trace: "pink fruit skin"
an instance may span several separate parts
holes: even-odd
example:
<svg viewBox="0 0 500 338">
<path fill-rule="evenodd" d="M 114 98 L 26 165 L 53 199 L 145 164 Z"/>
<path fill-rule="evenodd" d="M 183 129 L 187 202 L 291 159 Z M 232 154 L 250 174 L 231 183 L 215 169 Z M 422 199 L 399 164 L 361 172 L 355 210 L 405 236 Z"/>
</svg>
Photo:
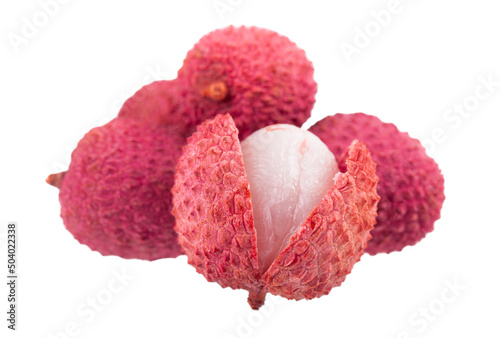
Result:
<svg viewBox="0 0 500 338">
<path fill-rule="evenodd" d="M 323 119 L 310 128 L 329 148 L 337 158 L 342 155 L 346 146 L 355 139 L 362 141 L 369 147 L 372 156 L 377 165 L 377 174 L 380 179 L 378 186 L 378 192 L 381 198 L 378 208 L 377 223 L 371 233 L 372 237 L 365 251 L 372 255 L 383 252 L 388 253 L 401 250 L 405 247 L 416 244 L 434 229 L 434 222 L 440 218 L 440 212 L 444 199 L 444 179 L 435 161 L 426 154 L 425 150 L 418 140 L 412 138 L 406 133 L 400 132 L 394 124 L 381 122 L 377 117 L 359 113 L 354 114 L 337 114 Z"/>
<path fill-rule="evenodd" d="M 129 118 L 137 121 L 144 125 L 150 126 L 154 128 L 162 126 L 169 128 L 170 132 L 177 132 L 183 135 L 187 132 L 186 127 L 186 117 L 180 109 L 182 105 L 179 82 L 175 80 L 168 81 L 163 80 L 153 82 L 142 87 L 132 96 L 126 100 L 118 114 L 118 118 Z"/>
<path fill-rule="evenodd" d="M 379 197 L 376 192 L 378 179 L 375 173 L 376 164 L 372 161 L 366 146 L 355 139 L 348 148 L 345 156 L 341 157 L 339 162 L 347 169 L 345 173 L 338 174 L 333 185 L 317 207 L 313 210 L 298 232 L 290 240 L 290 244 L 279 256 L 263 276 L 264 281 L 271 293 L 280 295 L 289 299 L 310 299 L 328 294 L 333 287 L 340 286 L 352 269 L 355 263 L 359 261 L 367 245 L 367 241 L 371 238 L 370 231 L 374 227 Z"/>
<path fill-rule="evenodd" d="M 315 100 L 317 85 L 313 77 L 314 70 L 311 62 L 307 59 L 305 52 L 287 38 L 267 29 L 241 26 L 237 27 L 231 26 L 216 30 L 204 36 L 188 53 L 178 74 L 178 80 L 182 84 L 184 101 L 183 113 L 188 123 L 189 135 L 195 131 L 196 126 L 207 119 L 211 119 L 220 113 L 230 113 L 239 130 L 239 138 L 243 139 L 254 131 L 272 124 L 285 123 L 301 126 L 310 116 Z"/>
<path fill-rule="evenodd" d="M 57 183 L 60 189 L 61 216 L 66 227 L 79 242 L 104 255 L 115 255 L 125 258 L 135 258 L 149 260 L 178 256 L 181 252 L 173 227 L 175 218 L 170 214 L 171 206 L 171 189 L 173 181 L 175 163 L 180 155 L 184 139 L 163 128 L 152 128 L 131 118 L 118 118 L 103 126 L 92 129 L 82 139 L 72 154 L 71 163 L 67 172 L 50 176 L 48 180 Z"/>
<path fill-rule="evenodd" d="M 337 174 L 335 182 L 267 271 L 260 275 L 258 266 L 256 233 L 253 222 L 252 203 L 236 126 L 229 115 L 219 115 L 213 120 L 209 120 L 198 127 L 198 131 L 190 138 L 176 167 L 175 182 L 173 189 L 173 213 L 176 218 L 175 230 L 179 233 L 179 241 L 191 265 L 209 281 L 218 283 L 223 287 L 247 289 L 250 293 L 248 301 L 253 309 L 258 309 L 264 302 L 266 292 L 292 299 L 309 299 L 328 294 L 332 287 L 340 285 L 362 254 L 375 222 L 377 204 L 379 200 L 376 189 L 378 179 L 375 173 L 375 166 L 366 147 L 360 142 L 354 141 L 343 159 L 348 172 Z"/>
</svg>

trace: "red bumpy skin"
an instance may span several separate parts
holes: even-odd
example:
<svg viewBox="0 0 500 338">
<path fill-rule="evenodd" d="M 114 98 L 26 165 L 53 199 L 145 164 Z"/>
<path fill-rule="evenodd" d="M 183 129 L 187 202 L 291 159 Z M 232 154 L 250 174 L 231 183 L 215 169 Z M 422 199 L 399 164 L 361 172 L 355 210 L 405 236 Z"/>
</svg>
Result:
<svg viewBox="0 0 500 338">
<path fill-rule="evenodd" d="M 238 127 L 241 140 L 255 131 L 270 124 L 285 123 L 301 126 L 310 116 L 315 100 L 317 85 L 313 78 L 313 65 L 306 57 L 305 52 L 287 38 L 269 30 L 255 27 L 230 27 L 216 30 L 204 36 L 188 53 L 178 74 L 178 79 L 182 84 L 185 101 L 184 114 L 188 123 L 188 137 L 194 131 L 196 126 L 205 120 L 213 118 L 220 113 L 230 113 Z"/>
<path fill-rule="evenodd" d="M 163 80 L 153 82 L 144 86 L 128 99 L 125 102 L 118 114 L 118 118 L 131 118 L 144 124 L 154 127 L 162 126 L 167 127 L 173 131 L 175 130 L 181 133 L 185 133 L 186 127 L 186 123 L 185 118 L 182 114 L 180 107 L 182 107 L 182 101 L 180 98 L 180 92 L 178 80 L 167 81 Z"/>
<path fill-rule="evenodd" d="M 348 171 L 336 175 L 330 189 L 299 229 L 290 239 L 289 243 L 263 275 L 259 275 L 256 229 L 255 231 L 249 184 L 247 180 L 236 126 L 229 115 L 219 115 L 213 120 L 209 120 L 198 127 L 198 131 L 190 138 L 176 167 L 175 182 L 173 189 L 173 213 L 176 218 L 175 230 L 179 233 L 179 241 L 188 257 L 188 262 L 209 281 L 214 281 L 225 287 L 248 290 L 250 294 L 248 301 L 253 309 L 258 309 L 264 302 L 266 292 L 292 299 L 310 299 L 328 294 L 333 287 L 342 283 L 362 254 L 375 222 L 376 208 L 379 198 L 376 192 L 377 177 L 375 173 L 375 166 L 366 147 L 360 142 L 354 141 L 349 148 L 344 165 Z"/>
<path fill-rule="evenodd" d="M 174 219 L 170 212 L 171 208 L 171 195 L 170 190 L 173 184 L 175 163 L 181 154 L 181 148 L 185 141 L 179 135 L 169 133 L 168 129 L 160 127 L 154 128 L 129 118 L 117 118 L 103 126 L 92 129 L 82 139 L 72 154 L 71 163 L 67 172 L 52 175 L 46 180 L 60 189 L 61 216 L 66 227 L 79 242 L 104 255 L 115 255 L 125 258 L 135 258 L 149 260 L 179 256 L 181 252 L 173 227 Z"/>
<path fill-rule="evenodd" d="M 380 179 L 378 186 L 378 192 L 381 198 L 378 208 L 377 223 L 371 233 L 372 237 L 365 251 L 373 255 L 383 252 L 387 253 L 401 250 L 406 246 L 415 244 L 434 228 L 434 223 L 440 216 L 440 212 L 444 199 L 444 179 L 435 161 L 426 154 L 425 150 L 418 140 L 412 138 L 406 133 L 400 132 L 395 125 L 381 122 L 377 117 L 359 113 L 354 114 L 337 114 L 323 119 L 309 129 L 321 139 L 337 157 L 343 153 L 346 146 L 355 139 L 362 141 L 369 147 L 372 156 L 377 165 L 377 174 Z"/>
</svg>

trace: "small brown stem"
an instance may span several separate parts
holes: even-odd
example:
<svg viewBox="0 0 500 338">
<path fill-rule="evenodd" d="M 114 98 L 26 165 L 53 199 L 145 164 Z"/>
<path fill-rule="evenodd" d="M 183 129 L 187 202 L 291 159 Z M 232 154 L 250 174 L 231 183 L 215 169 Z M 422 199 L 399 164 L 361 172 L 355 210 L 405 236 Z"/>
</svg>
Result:
<svg viewBox="0 0 500 338">
<path fill-rule="evenodd" d="M 249 293 L 248 302 L 251 307 L 253 310 L 257 310 L 263 305 L 264 305 L 266 294 L 266 292 L 261 289 L 260 289 L 256 291 L 249 291 Z"/>
<path fill-rule="evenodd" d="M 46 180 L 47 183 L 57 188 L 60 188 L 62 181 L 63 180 L 66 173 L 66 171 L 58 173 L 49 175 Z"/>
<path fill-rule="evenodd" d="M 212 83 L 206 87 L 202 90 L 202 96 L 209 98 L 215 101 L 219 102 L 223 100 L 227 97 L 228 91 L 227 87 L 225 83 L 221 81 L 217 81 Z"/>
</svg>

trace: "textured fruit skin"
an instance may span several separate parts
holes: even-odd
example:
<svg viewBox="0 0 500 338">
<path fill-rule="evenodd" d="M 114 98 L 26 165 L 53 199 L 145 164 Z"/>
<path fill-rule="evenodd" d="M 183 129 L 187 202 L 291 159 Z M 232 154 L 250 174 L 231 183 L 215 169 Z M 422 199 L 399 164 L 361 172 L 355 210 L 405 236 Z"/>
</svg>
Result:
<svg viewBox="0 0 500 338">
<path fill-rule="evenodd" d="M 253 216 L 249 185 L 246 177 L 237 128 L 229 115 L 219 115 L 213 120 L 208 120 L 198 127 L 198 131 L 190 138 L 176 167 L 175 182 L 173 189 L 173 213 L 176 218 L 175 230 L 179 233 L 179 241 L 191 265 L 209 281 L 217 282 L 223 287 L 247 289 L 250 293 L 248 301 L 253 309 L 258 309 L 264 302 L 266 292 L 292 299 L 310 299 L 327 294 L 334 287 L 342 283 L 362 254 L 375 222 L 377 204 L 379 199 L 376 189 L 378 179 L 375 173 L 375 166 L 366 147 L 361 142 L 353 141 L 345 160 L 347 173 L 338 173 L 332 186 L 266 272 L 260 275 L 258 266 L 256 233 L 253 222 Z"/>
<path fill-rule="evenodd" d="M 174 220 L 170 213 L 171 205 L 171 189 L 173 182 L 175 164 L 181 153 L 181 148 L 184 140 L 175 134 L 169 134 L 165 128 L 152 128 L 132 119 L 118 118 L 103 126 L 92 129 L 80 141 L 73 152 L 69 168 L 59 183 L 60 192 L 61 216 L 66 227 L 79 242 L 104 255 L 114 255 L 126 258 L 135 258 L 147 260 L 178 256 L 181 252 L 173 230 Z"/>
<path fill-rule="evenodd" d="M 195 131 L 196 126 L 205 120 L 214 118 L 218 113 L 230 113 L 239 129 L 239 138 L 243 139 L 254 131 L 271 124 L 284 123 L 292 124 L 300 127 L 310 116 L 315 100 L 317 85 L 313 78 L 313 65 L 307 58 L 304 51 L 286 37 L 270 30 L 254 27 L 229 27 L 216 30 L 202 37 L 188 53 L 181 68 L 178 72 L 178 80 L 182 83 L 184 100 L 186 105 L 184 114 L 189 122 L 189 135 Z"/>
<path fill-rule="evenodd" d="M 291 237 L 289 244 L 263 276 L 264 283 L 272 294 L 280 295 L 289 299 L 310 299 L 328 294 L 333 287 L 340 285 L 351 271 L 354 264 L 359 261 L 370 237 L 370 230 L 374 227 L 379 197 L 376 191 L 378 179 L 375 173 L 376 164 L 372 160 L 366 146 L 355 139 L 348 149 L 347 158 L 343 157 L 340 162 L 347 168 L 347 172 L 337 174 L 334 183 L 326 195 L 306 220 L 299 231 Z"/>
<path fill-rule="evenodd" d="M 401 250 L 407 246 L 416 244 L 428 233 L 433 230 L 435 221 L 440 218 L 440 212 L 444 199 L 444 179 L 435 161 L 426 154 L 425 150 L 419 141 L 410 137 L 407 133 L 400 132 L 394 124 L 381 122 L 377 117 L 359 113 L 354 114 L 338 114 L 327 117 L 314 125 L 309 130 L 318 136 L 336 156 L 340 156 L 346 147 L 353 139 L 357 139 L 365 143 L 369 148 L 373 158 L 377 165 L 377 174 L 380 179 L 378 186 L 378 192 L 381 198 L 378 208 L 377 223 L 371 233 L 372 237 L 365 251 L 373 255 L 384 252 L 388 253 Z"/>
<path fill-rule="evenodd" d="M 169 128 L 173 131 L 176 130 L 185 134 L 186 126 L 186 122 L 181 110 L 182 102 L 180 94 L 179 84 L 177 80 L 167 81 L 163 80 L 153 82 L 144 86 L 128 99 L 125 102 L 118 114 L 118 118 L 131 118 L 141 122 L 143 124 L 153 127 L 163 126 Z"/>
<path fill-rule="evenodd" d="M 197 132 L 190 137 L 176 168 L 175 183 L 172 189 L 173 199 L 173 213 L 176 218 L 175 229 L 179 235 L 179 241 L 188 257 L 188 262 L 210 282 L 217 281 L 222 287 L 241 288 L 252 290 L 260 286 L 256 245 L 256 234 L 254 226 L 249 186 L 245 176 L 244 165 L 238 138 L 238 131 L 229 115 L 219 115 L 213 120 L 208 120 L 199 127 Z"/>
</svg>

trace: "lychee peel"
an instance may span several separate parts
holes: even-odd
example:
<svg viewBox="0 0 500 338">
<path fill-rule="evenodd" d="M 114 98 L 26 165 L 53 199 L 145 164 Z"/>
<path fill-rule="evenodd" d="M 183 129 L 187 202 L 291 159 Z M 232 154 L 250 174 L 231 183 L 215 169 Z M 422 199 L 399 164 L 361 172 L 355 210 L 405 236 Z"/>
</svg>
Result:
<svg viewBox="0 0 500 338">
<path fill-rule="evenodd" d="M 187 117 L 189 136 L 195 130 L 196 126 L 205 120 L 214 118 L 218 113 L 230 113 L 239 129 L 239 138 L 243 139 L 254 131 L 272 124 L 285 123 L 301 126 L 310 116 L 315 100 L 317 85 L 313 77 L 314 70 L 304 51 L 286 37 L 267 29 L 243 26 L 239 27 L 231 26 L 213 31 L 201 38 L 187 54 L 182 67 L 178 72 L 178 79 L 183 89 L 182 95 L 184 99 L 183 115 Z"/>
<path fill-rule="evenodd" d="M 251 290 L 259 288 L 258 264 L 255 229 L 253 222 L 252 205 L 249 186 L 245 176 L 244 164 L 238 139 L 237 129 L 229 116 L 225 115 L 206 122 L 199 127 L 197 132 L 188 139 L 188 144 L 183 147 L 183 154 L 176 165 L 175 183 L 172 189 L 173 199 L 173 213 L 176 218 L 175 229 L 179 235 L 179 242 L 188 258 L 188 262 L 210 282 L 216 281 L 223 287 L 240 288 Z"/>
<path fill-rule="evenodd" d="M 339 173 L 336 177 L 332 186 L 320 203 L 312 212 L 300 229 L 290 240 L 288 247 L 282 252 L 264 275 L 263 280 L 272 294 L 280 295 L 289 299 L 311 299 L 328 293 L 333 287 L 338 286 L 343 282 L 355 263 L 359 261 L 367 242 L 371 238 L 370 232 L 375 222 L 376 208 L 379 198 L 376 192 L 376 186 L 378 179 L 375 173 L 375 164 L 371 159 L 367 149 L 360 141 L 354 141 L 349 148 L 347 161 L 347 173 Z"/>
<path fill-rule="evenodd" d="M 91 129 L 80 141 L 72 154 L 70 165 L 67 172 L 49 176 L 48 182 L 60 187 L 61 216 L 66 227 L 79 242 L 104 255 L 115 255 L 124 258 L 135 258 L 147 260 L 178 256 L 181 252 L 173 227 L 174 219 L 170 212 L 171 208 L 171 195 L 170 190 L 173 184 L 175 163 L 180 155 L 184 139 L 164 128 L 153 128 L 133 119 L 127 118 L 117 118 L 103 126 Z"/>
<path fill-rule="evenodd" d="M 250 294 L 248 301 L 253 309 L 258 309 L 264 302 L 267 292 L 290 299 L 310 299 L 328 294 L 333 287 L 342 283 L 362 254 L 375 222 L 376 208 L 379 198 L 376 192 L 377 177 L 375 173 L 375 166 L 365 145 L 358 141 L 351 142 L 345 163 L 346 173 L 337 173 L 328 192 L 310 214 L 268 270 L 260 275 L 258 263 L 256 231 L 254 225 L 252 202 L 236 126 L 229 115 L 219 115 L 213 120 L 207 121 L 198 127 L 198 131 L 190 138 L 176 167 L 175 182 L 173 189 L 173 213 L 176 218 L 175 230 L 179 233 L 179 241 L 191 265 L 209 281 L 214 281 L 225 287 L 248 290 Z"/>
<path fill-rule="evenodd" d="M 355 139 L 362 141 L 369 147 L 373 159 L 377 164 L 377 174 L 380 179 L 377 189 L 381 198 L 378 207 L 377 223 L 371 233 L 372 237 L 365 251 L 373 255 L 384 252 L 388 253 L 401 250 L 405 247 L 416 244 L 434 229 L 434 222 L 440 218 L 440 212 L 444 199 L 444 179 L 436 162 L 425 153 L 425 149 L 417 139 L 412 138 L 406 133 L 400 132 L 394 124 L 381 122 L 377 117 L 359 113 L 354 114 L 338 114 L 327 117 L 311 127 L 310 131 L 320 137 L 338 159 L 344 153 L 345 147 Z M 338 163 L 342 170 L 342 162 Z"/>
<path fill-rule="evenodd" d="M 118 114 L 118 118 L 130 118 L 152 127 L 162 126 L 167 127 L 172 131 L 177 130 L 182 133 L 185 133 L 186 125 L 186 116 L 183 116 L 179 107 L 182 106 L 180 92 L 179 84 L 177 80 L 161 80 L 155 81 L 142 87 L 129 98 L 124 103 Z"/>
</svg>

